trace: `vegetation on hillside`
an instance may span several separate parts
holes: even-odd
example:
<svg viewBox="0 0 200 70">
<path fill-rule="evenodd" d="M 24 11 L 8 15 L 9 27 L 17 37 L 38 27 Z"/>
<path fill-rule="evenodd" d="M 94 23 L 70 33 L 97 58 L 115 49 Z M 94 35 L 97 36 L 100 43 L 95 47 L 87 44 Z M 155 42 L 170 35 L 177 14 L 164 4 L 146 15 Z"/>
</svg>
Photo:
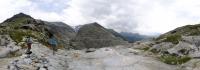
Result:
<svg viewBox="0 0 200 70">
<path fill-rule="evenodd" d="M 156 41 L 167 42 L 173 42 L 171 43 L 176 44 L 181 40 L 181 36 L 196 36 L 200 35 L 200 24 L 196 24 L 198 25 L 188 25 L 181 27 L 175 29 L 160 36 L 156 39 Z"/>
<path fill-rule="evenodd" d="M 46 45 L 45 40 L 44 42 L 45 38 L 45 33 L 40 31 L 38 31 L 31 29 L 26 29 L 22 28 L 22 26 L 28 24 L 33 24 L 30 22 L 34 21 L 34 19 L 26 17 L 17 17 L 19 18 L 14 18 L 16 19 L 12 18 L 8 19 L 0 25 L 2 26 L 0 29 L 0 34 L 6 34 L 10 35 L 11 38 L 17 43 L 19 43 L 23 41 L 23 37 L 24 38 L 28 36 L 30 36 L 35 39 L 36 39 L 45 45 Z"/>
<path fill-rule="evenodd" d="M 190 59 L 191 61 L 191 57 L 185 56 L 174 56 L 170 54 L 167 54 L 163 55 L 159 57 L 158 58 L 163 62 L 167 64 L 169 64 L 176 65 L 185 63 L 189 61 Z"/>
<path fill-rule="evenodd" d="M 173 34 L 175 35 L 170 35 L 165 37 L 167 38 L 162 41 L 165 42 L 172 42 L 174 44 L 178 44 L 179 42 L 180 39 L 181 41 L 181 35 L 177 34 Z"/>
</svg>

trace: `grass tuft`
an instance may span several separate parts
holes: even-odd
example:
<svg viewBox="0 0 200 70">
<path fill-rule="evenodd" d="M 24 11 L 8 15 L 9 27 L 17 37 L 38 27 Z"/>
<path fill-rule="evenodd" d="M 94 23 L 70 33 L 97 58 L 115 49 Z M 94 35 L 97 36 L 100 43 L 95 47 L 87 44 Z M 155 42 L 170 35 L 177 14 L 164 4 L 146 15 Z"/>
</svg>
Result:
<svg viewBox="0 0 200 70">
<path fill-rule="evenodd" d="M 181 56 L 177 57 L 179 56 L 175 56 L 168 54 L 167 55 L 163 55 L 160 57 L 159 58 L 161 61 L 167 64 L 176 65 L 185 63 L 189 61 L 190 59 L 191 61 L 191 57 L 185 56 Z"/>
</svg>

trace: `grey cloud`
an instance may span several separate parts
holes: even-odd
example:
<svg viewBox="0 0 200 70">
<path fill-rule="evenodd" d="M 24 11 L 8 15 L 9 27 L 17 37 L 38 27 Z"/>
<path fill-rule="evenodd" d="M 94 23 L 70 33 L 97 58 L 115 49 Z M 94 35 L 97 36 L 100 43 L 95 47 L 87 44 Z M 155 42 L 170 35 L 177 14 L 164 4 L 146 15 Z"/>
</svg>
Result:
<svg viewBox="0 0 200 70">
<path fill-rule="evenodd" d="M 41 10 L 48 12 L 55 12 L 59 13 L 63 11 L 62 10 L 69 7 L 69 5 L 67 3 L 70 1 L 68 0 L 29 0 L 33 3 L 31 4 L 34 4 Z"/>
<path fill-rule="evenodd" d="M 38 19 L 38 18 L 43 20 L 50 21 L 63 21 L 68 24 L 73 26 L 76 25 L 82 25 L 88 23 L 94 22 L 98 22 L 105 27 L 114 29 L 118 31 L 139 32 L 140 34 L 144 34 L 148 35 L 152 33 L 163 33 L 178 27 L 189 24 L 197 24 L 200 20 L 199 7 L 200 3 L 199 0 L 17 0 L 19 1 L 13 0 L 2 0 L 0 3 L 0 16 L 1 14 L 0 20 L 2 21 L 10 16 L 11 16 L 19 12 L 23 12 L 29 14 L 35 18 Z"/>
<path fill-rule="evenodd" d="M 118 31 L 126 31 L 133 32 L 136 27 L 137 29 L 137 24 L 135 20 L 137 20 L 133 17 L 136 16 L 132 14 L 134 14 L 134 10 L 131 8 L 135 8 L 134 7 L 132 4 L 131 0 L 124 1 L 120 0 L 85 0 L 85 2 L 84 3 L 80 5 L 80 9 L 81 13 L 85 15 L 86 16 L 88 16 L 94 18 L 98 21 L 100 21 L 101 23 L 99 24 L 103 24 L 106 27 L 114 29 Z M 114 17 L 115 18 L 110 18 L 110 17 Z M 102 22 L 101 21 L 104 21 Z"/>
</svg>

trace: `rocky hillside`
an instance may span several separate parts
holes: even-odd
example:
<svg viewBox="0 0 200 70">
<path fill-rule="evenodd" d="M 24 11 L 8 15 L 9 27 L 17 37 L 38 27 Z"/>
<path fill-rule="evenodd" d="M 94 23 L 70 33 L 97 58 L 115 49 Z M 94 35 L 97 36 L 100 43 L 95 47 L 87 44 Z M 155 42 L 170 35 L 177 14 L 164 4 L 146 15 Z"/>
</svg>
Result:
<svg viewBox="0 0 200 70">
<path fill-rule="evenodd" d="M 200 29 L 199 31 L 200 25 L 198 24 L 196 25 L 188 25 L 181 27 L 177 28 L 162 35 L 161 35 L 156 39 L 153 42 L 149 48 L 142 48 L 153 53 L 159 56 L 156 56 L 162 61 L 168 64 L 172 64 L 176 65 L 183 64 L 188 64 L 189 61 L 191 64 L 196 62 L 190 62 L 191 61 L 197 60 L 199 59 L 195 59 L 200 57 L 200 49 L 199 51 L 200 45 L 200 35 L 199 37 Z M 184 67 L 183 69 L 185 69 Z"/>
<path fill-rule="evenodd" d="M 181 36 L 199 36 L 200 34 L 200 24 L 196 24 L 198 25 L 188 25 L 180 27 L 177 28 L 164 34 L 159 37 L 158 36 L 158 40 L 168 41 L 174 43 L 178 43 L 179 40 L 181 40 Z M 165 40 L 163 39 L 166 38 Z"/>
<path fill-rule="evenodd" d="M 0 29 L 0 33 L 6 35 L 6 34 L 10 36 L 14 41 L 18 43 L 22 42 L 23 38 L 27 37 L 25 36 L 30 36 L 34 38 L 45 45 L 47 45 L 47 41 L 49 33 L 51 33 L 55 34 L 56 37 L 59 42 L 59 47 L 65 48 L 69 47 L 69 40 L 74 37 L 75 33 L 71 27 L 61 22 L 49 22 L 35 19 L 28 15 L 21 13 L 19 13 L 8 19 L 2 23 L 0 24 L 1 28 Z"/>
</svg>

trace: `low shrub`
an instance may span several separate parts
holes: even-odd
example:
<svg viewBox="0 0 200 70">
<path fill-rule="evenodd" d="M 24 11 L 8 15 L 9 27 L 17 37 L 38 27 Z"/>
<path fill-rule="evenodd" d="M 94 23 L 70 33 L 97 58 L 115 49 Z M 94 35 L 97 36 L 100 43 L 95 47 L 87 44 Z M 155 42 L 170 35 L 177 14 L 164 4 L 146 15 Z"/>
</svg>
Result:
<svg viewBox="0 0 200 70">
<path fill-rule="evenodd" d="M 180 56 L 176 57 L 178 56 L 172 56 L 174 55 L 166 54 L 168 55 L 163 55 L 159 57 L 160 60 L 165 63 L 168 64 L 176 65 L 185 63 L 190 60 L 191 60 L 191 57 L 185 56 Z"/>
<path fill-rule="evenodd" d="M 164 42 L 172 42 L 174 44 L 178 44 L 180 39 L 181 39 L 181 35 L 176 34 L 174 35 L 166 36 L 166 40 L 165 38 Z"/>
</svg>

